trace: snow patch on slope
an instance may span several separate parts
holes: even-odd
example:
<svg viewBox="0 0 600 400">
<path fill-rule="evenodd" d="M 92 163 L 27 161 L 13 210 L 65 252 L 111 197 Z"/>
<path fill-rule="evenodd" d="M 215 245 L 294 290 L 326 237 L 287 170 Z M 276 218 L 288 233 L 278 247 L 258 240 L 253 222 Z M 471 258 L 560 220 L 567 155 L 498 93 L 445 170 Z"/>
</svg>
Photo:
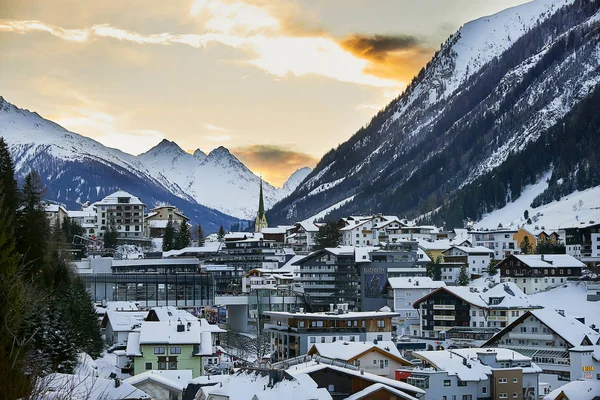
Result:
<svg viewBox="0 0 600 400">
<path fill-rule="evenodd" d="M 348 203 L 354 199 L 355 195 L 353 195 L 329 207 L 310 217 L 304 220 L 303 222 L 311 222 L 325 218 L 329 213 L 341 207 L 347 203 Z"/>
<path fill-rule="evenodd" d="M 504 207 L 485 216 L 475 224 L 475 228 L 483 228 L 496 229 L 500 223 L 504 228 L 522 226 L 533 230 L 536 226 L 540 229 L 553 230 L 578 225 L 592 221 L 600 222 L 600 205 L 597 200 L 600 196 L 600 186 L 579 192 L 575 192 L 556 201 L 536 208 L 530 208 L 531 201 L 548 187 L 547 179 L 551 176 L 548 174 L 539 182 L 524 189 L 521 196 L 514 202 L 508 204 Z M 529 215 L 532 220 L 532 225 L 527 224 L 523 214 L 525 210 L 529 210 Z"/>
</svg>

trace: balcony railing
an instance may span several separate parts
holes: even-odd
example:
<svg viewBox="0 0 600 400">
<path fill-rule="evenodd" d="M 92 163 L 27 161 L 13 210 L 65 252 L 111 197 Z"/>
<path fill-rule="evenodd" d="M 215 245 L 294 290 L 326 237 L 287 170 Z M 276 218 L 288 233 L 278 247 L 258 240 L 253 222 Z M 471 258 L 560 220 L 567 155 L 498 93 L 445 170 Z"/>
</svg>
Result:
<svg viewBox="0 0 600 400">
<path fill-rule="evenodd" d="M 455 310 L 455 305 L 448 305 L 438 304 L 434 304 L 433 307 L 434 310 Z"/>
</svg>

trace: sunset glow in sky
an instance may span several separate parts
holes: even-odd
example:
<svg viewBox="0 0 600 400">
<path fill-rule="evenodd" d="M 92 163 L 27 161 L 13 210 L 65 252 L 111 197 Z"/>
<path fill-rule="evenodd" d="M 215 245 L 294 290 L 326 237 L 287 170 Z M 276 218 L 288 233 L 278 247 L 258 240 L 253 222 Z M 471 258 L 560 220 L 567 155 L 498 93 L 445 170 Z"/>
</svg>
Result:
<svg viewBox="0 0 600 400">
<path fill-rule="evenodd" d="M 397 96 L 446 38 L 465 22 L 526 2 L 526 0 L 277 0 L 112 0 L 92 1 L 70 0 L 0 0 L 0 95 L 20 107 L 30 109 L 68 129 L 133 154 L 141 154 L 165 138 L 175 141 L 184 149 L 193 152 L 197 147 L 207 152 L 223 144 L 255 172 L 261 172 L 267 181 L 279 186 L 294 170 L 307 165 L 313 167 L 323 154 L 349 138 L 381 108 Z"/>
</svg>

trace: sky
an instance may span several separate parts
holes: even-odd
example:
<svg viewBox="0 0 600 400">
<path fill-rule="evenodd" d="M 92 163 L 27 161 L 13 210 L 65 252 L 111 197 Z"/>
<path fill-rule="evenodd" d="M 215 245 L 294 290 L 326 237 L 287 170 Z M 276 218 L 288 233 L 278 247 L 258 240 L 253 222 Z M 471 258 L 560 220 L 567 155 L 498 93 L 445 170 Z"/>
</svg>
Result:
<svg viewBox="0 0 600 400">
<path fill-rule="evenodd" d="M 523 3 L 527 0 L 197 0 L 0 0 L 0 95 L 17 106 L 35 111 L 71 130 L 134 155 L 145 152 L 166 137 L 190 153 L 199 148 L 206 153 L 221 145 L 227 148 L 257 174 L 279 187 L 294 170 L 306 166 L 314 167 L 323 154 L 347 140 L 380 109 L 393 100 L 447 38 L 466 22 Z"/>
</svg>

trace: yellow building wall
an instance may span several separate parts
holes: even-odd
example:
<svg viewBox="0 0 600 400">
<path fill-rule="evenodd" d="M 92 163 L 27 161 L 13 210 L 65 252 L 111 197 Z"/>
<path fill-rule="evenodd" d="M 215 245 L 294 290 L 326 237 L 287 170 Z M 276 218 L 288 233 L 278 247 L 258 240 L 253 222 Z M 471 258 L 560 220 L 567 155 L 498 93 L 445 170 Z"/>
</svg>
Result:
<svg viewBox="0 0 600 400">
<path fill-rule="evenodd" d="M 522 243 L 525 237 L 528 237 L 532 247 L 532 253 L 535 253 L 537 241 L 536 237 L 525 229 L 521 228 L 513 235 L 513 239 L 517 241 L 517 248 L 520 249 Z"/>
</svg>

